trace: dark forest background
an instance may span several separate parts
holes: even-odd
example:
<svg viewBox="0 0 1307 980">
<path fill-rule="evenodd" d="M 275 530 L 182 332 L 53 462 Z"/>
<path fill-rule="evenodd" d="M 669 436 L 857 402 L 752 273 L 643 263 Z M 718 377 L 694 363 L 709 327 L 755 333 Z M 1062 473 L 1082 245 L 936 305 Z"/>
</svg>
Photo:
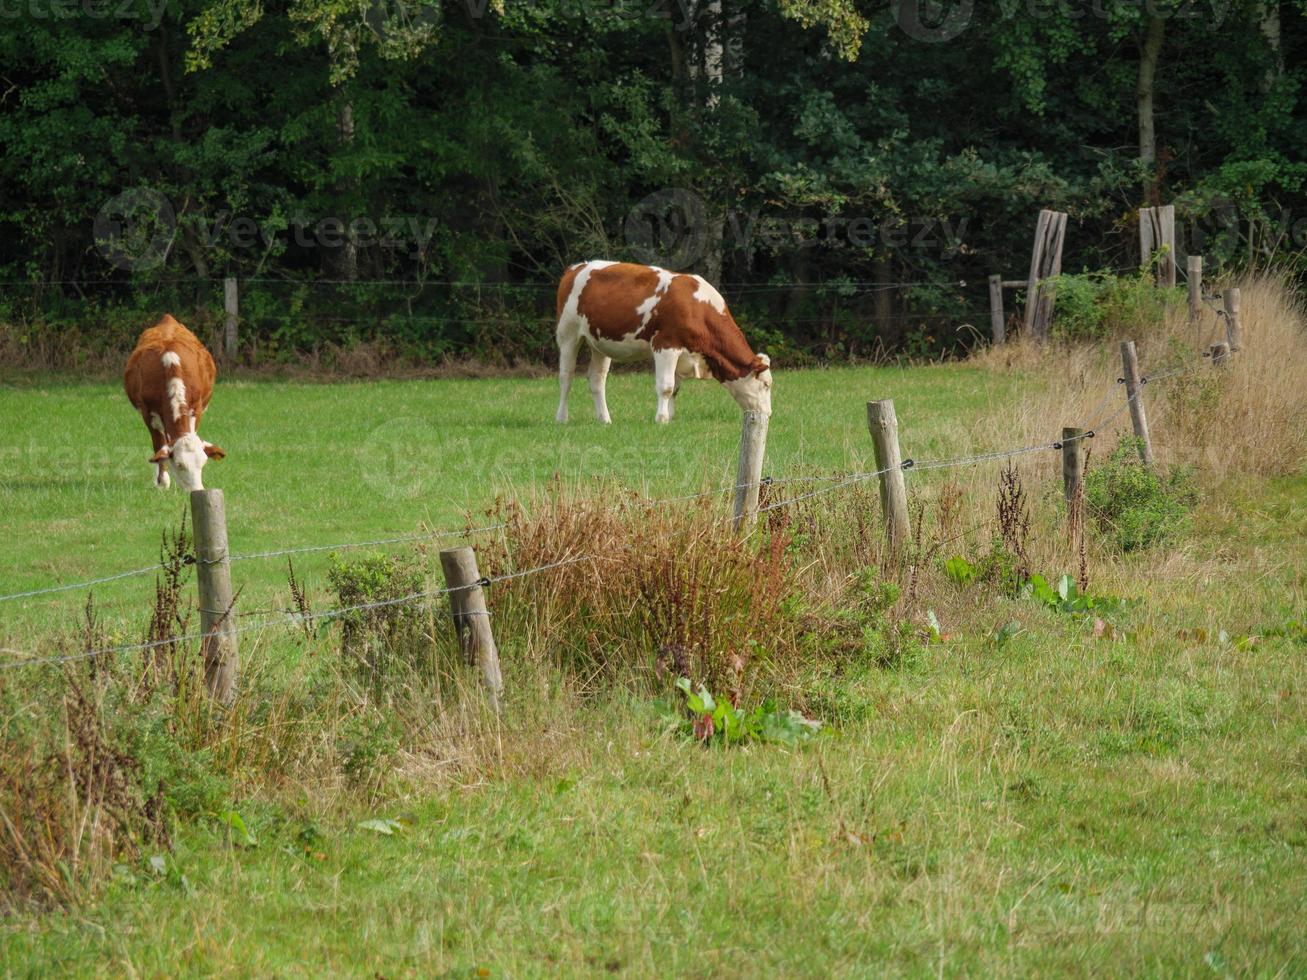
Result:
<svg viewBox="0 0 1307 980">
<path fill-rule="evenodd" d="M 976 342 L 965 322 L 988 330 L 986 275 L 1024 278 L 1039 207 L 1070 213 L 1063 270 L 1106 278 L 1138 271 L 1137 207 L 1174 203 L 1182 253 L 1202 252 L 1210 275 L 1277 262 L 1295 265 L 1307 237 L 1304 3 L 1237 0 L 975 0 L 856 4 L 849 0 L 267 0 L 4 0 L 0 28 L 0 319 L 20 347 L 66 338 L 113 347 L 165 309 L 208 330 L 221 318 L 223 277 L 239 277 L 244 358 L 291 358 L 318 346 L 381 342 L 418 360 L 458 355 L 537 358 L 549 355 L 554 284 L 563 266 L 582 257 L 635 258 L 702 273 L 720 283 L 746 329 L 764 345 L 830 357 L 888 351 L 927 356 Z"/>
</svg>

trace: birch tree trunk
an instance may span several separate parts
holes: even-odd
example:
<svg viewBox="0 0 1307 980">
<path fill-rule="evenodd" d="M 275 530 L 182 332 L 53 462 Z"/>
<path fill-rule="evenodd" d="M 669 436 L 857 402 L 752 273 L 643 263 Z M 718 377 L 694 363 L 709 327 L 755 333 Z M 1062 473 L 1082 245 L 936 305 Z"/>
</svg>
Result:
<svg viewBox="0 0 1307 980">
<path fill-rule="evenodd" d="M 1137 85 L 1137 105 L 1139 148 L 1139 159 L 1147 172 L 1144 181 L 1144 198 L 1152 206 L 1160 205 L 1160 190 L 1157 169 L 1157 155 L 1154 108 L 1156 71 L 1164 38 L 1165 19 L 1154 14 L 1149 19 L 1141 48 Z"/>
</svg>

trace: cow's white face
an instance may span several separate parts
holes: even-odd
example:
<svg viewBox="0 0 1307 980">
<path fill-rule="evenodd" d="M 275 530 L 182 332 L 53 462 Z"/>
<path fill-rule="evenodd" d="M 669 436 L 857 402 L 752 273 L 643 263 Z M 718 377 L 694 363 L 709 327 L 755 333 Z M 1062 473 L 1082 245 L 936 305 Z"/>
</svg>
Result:
<svg viewBox="0 0 1307 980">
<path fill-rule="evenodd" d="M 758 412 L 768 416 L 771 414 L 772 373 L 770 369 L 770 360 L 766 354 L 758 354 L 752 371 L 742 379 L 724 382 L 724 386 L 728 389 L 743 410 Z"/>
<path fill-rule="evenodd" d="M 221 448 L 204 441 L 194 432 L 184 434 L 169 447 L 164 447 L 150 460 L 157 463 L 166 459 L 168 469 L 181 489 L 187 491 L 203 489 L 202 478 L 203 467 L 210 457 L 221 458 L 226 454 Z M 161 481 L 160 485 L 166 487 L 167 483 Z"/>
</svg>

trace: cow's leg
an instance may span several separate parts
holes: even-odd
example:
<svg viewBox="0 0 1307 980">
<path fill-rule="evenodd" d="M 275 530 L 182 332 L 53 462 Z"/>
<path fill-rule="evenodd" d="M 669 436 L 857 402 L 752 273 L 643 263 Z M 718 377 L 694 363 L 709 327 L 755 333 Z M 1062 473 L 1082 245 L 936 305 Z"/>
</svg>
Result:
<svg viewBox="0 0 1307 980">
<path fill-rule="evenodd" d="M 672 416 L 672 401 L 676 388 L 676 367 L 680 354 L 680 350 L 658 350 L 654 351 L 655 386 L 657 398 L 656 422 L 663 423 L 669 422 Z"/>
<path fill-rule="evenodd" d="M 166 442 L 166 431 L 158 413 L 143 414 L 152 439 L 153 454 L 157 454 Z M 169 489 L 171 481 L 166 461 L 161 461 L 156 464 L 156 472 L 152 480 L 153 485 L 161 489 Z"/>
<path fill-rule="evenodd" d="M 557 332 L 557 338 L 559 349 L 559 366 L 560 400 L 556 416 L 556 422 L 563 423 L 568 422 L 568 397 L 580 343 L 580 336 L 574 325 L 560 322 Z"/>
<path fill-rule="evenodd" d="M 611 364 L 611 358 L 591 347 L 588 371 L 589 388 L 593 399 L 596 416 L 599 422 L 609 424 L 611 420 L 606 402 L 606 380 Z"/>
</svg>

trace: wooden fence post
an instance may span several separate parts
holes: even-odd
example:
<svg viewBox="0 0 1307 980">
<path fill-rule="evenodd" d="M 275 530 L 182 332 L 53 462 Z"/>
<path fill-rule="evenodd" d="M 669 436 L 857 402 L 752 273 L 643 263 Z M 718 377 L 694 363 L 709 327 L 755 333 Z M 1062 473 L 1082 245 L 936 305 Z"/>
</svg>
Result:
<svg viewBox="0 0 1307 980">
<path fill-rule="evenodd" d="M 1236 288 L 1227 288 L 1223 297 L 1228 345 L 1231 353 L 1240 350 L 1242 346 L 1242 329 L 1240 317 L 1240 290 Z"/>
<path fill-rule="evenodd" d="M 1156 270 L 1156 281 L 1159 286 L 1172 287 L 1176 286 L 1174 205 L 1139 209 L 1141 263 L 1146 266 L 1151 265 L 1154 252 L 1162 251 Z"/>
<path fill-rule="evenodd" d="M 1053 289 L 1044 284 L 1044 280 L 1057 277 L 1060 271 L 1067 219 L 1066 213 L 1044 209 L 1039 212 L 1028 280 L 1023 330 L 1041 344 L 1048 341 L 1054 302 Z"/>
<path fill-rule="evenodd" d="M 873 443 L 877 470 L 882 471 L 879 478 L 881 504 L 887 539 L 892 558 L 896 563 L 900 560 L 910 536 L 909 518 L 902 460 L 899 446 L 896 414 L 892 399 L 867 402 L 868 427 Z"/>
<path fill-rule="evenodd" d="M 233 277 L 227 277 L 224 282 L 225 327 L 224 334 L 224 352 L 227 358 L 234 358 L 238 347 L 238 312 L 239 304 L 237 279 Z"/>
<path fill-rule="evenodd" d="M 223 492 L 220 488 L 190 491 L 190 500 L 195 547 L 201 631 L 204 635 L 201 645 L 207 687 L 211 696 L 223 704 L 230 704 L 234 700 L 238 673 L 238 648 L 233 617 L 233 598 Z"/>
<path fill-rule="evenodd" d="M 1219 342 L 1214 344 L 1209 348 L 1209 352 L 1213 366 L 1222 369 L 1229 367 L 1229 356 L 1231 348 L 1229 344 L 1225 342 Z"/>
<path fill-rule="evenodd" d="M 1061 449 L 1062 455 L 1062 470 L 1064 485 L 1064 498 L 1070 506 L 1083 479 L 1085 429 L 1077 427 L 1064 427 L 1062 431 Z"/>
<path fill-rule="evenodd" d="M 1188 255 L 1187 260 L 1188 314 L 1189 321 L 1193 323 L 1198 321 L 1201 312 L 1203 259 L 1202 255 Z"/>
<path fill-rule="evenodd" d="M 461 651 L 467 664 L 479 666 L 488 691 L 491 704 L 497 714 L 500 709 L 503 685 L 499 658 L 492 631 L 481 578 L 473 548 L 468 545 L 440 551 L 440 558 L 446 586 L 449 590 L 450 608 Z"/>
<path fill-rule="evenodd" d="M 733 506 L 733 526 L 735 530 L 752 527 L 757 519 L 760 484 L 764 459 L 769 417 L 763 413 L 752 411 L 744 411 Z"/>
<path fill-rule="evenodd" d="M 1005 328 L 1003 304 L 1003 295 L 1002 276 L 996 274 L 988 277 L 991 324 L 992 342 L 995 346 L 1002 345 L 1005 341 Z"/>
<path fill-rule="evenodd" d="M 1152 468 L 1154 459 L 1144 406 L 1141 393 L 1143 383 L 1139 371 L 1136 348 L 1134 341 L 1127 341 L 1120 344 L 1123 367 L 1123 378 L 1126 388 L 1134 434 L 1140 442 L 1141 459 L 1146 467 Z"/>
</svg>

